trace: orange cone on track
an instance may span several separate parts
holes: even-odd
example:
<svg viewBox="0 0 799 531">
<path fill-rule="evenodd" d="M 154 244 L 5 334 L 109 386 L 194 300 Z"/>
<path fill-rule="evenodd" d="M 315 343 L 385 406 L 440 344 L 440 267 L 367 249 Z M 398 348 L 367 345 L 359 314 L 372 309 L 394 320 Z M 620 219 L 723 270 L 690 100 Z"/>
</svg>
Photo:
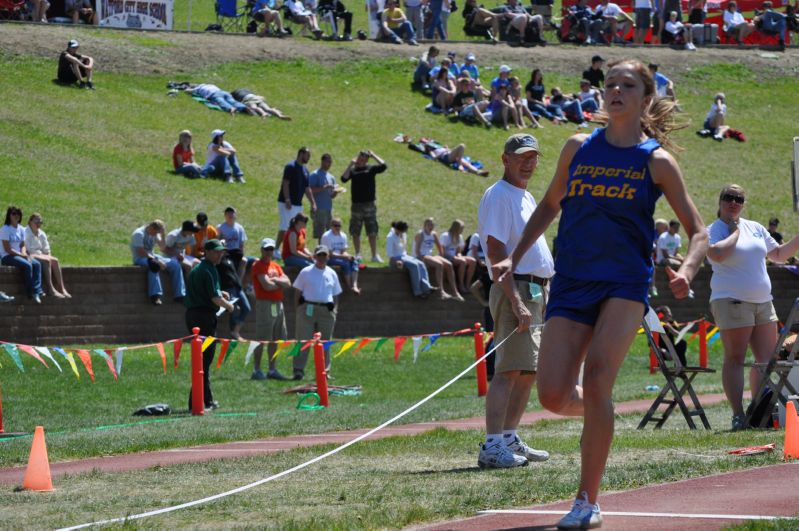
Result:
<svg viewBox="0 0 799 531">
<path fill-rule="evenodd" d="M 795 459 L 799 459 L 799 418 L 796 409 L 792 400 L 789 400 L 786 407 L 786 423 L 784 449 L 784 460 Z"/>
<path fill-rule="evenodd" d="M 49 492 L 54 490 L 52 483 L 48 457 L 44 435 L 43 426 L 36 426 L 27 469 L 23 481 L 22 488 L 26 490 Z"/>
</svg>

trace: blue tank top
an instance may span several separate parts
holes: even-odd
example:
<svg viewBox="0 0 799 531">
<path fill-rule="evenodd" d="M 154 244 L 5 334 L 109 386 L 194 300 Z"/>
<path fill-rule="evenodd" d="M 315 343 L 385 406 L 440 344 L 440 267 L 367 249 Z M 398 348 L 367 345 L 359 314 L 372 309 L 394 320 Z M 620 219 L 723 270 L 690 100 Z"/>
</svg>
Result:
<svg viewBox="0 0 799 531">
<path fill-rule="evenodd" d="M 580 280 L 626 283 L 649 282 L 653 268 L 651 256 L 654 227 L 653 216 L 656 202 L 662 193 L 653 183 L 648 164 L 652 152 L 661 146 L 652 138 L 632 147 L 622 148 L 613 146 L 606 141 L 604 127 L 596 130 L 577 150 L 570 165 L 566 193 L 561 202 L 562 211 L 557 237 L 556 273 Z"/>
</svg>

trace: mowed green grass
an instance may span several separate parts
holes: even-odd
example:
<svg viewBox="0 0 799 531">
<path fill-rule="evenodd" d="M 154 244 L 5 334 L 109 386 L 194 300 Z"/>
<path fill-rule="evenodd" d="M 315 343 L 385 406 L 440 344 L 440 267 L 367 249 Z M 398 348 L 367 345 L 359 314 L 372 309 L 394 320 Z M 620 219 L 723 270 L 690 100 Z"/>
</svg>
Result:
<svg viewBox="0 0 799 531">
<path fill-rule="evenodd" d="M 203 71 L 185 72 L 178 65 L 172 75 L 139 75 L 101 72 L 97 76 L 98 91 L 80 91 L 51 84 L 56 69 L 53 60 L 0 54 L 0 90 L 25 97 L 6 98 L 0 112 L 0 139 L 6 148 L 0 153 L 2 204 L 19 204 L 25 213 L 42 212 L 55 255 L 68 265 L 120 265 L 130 263 L 128 245 L 131 231 L 153 218 L 164 219 L 171 230 L 203 209 L 214 223 L 221 222 L 224 207 L 234 205 L 252 243 L 277 232 L 277 198 L 283 166 L 294 158 L 300 145 L 312 149 L 311 170 L 315 169 L 323 151 L 334 155 L 333 173 L 339 176 L 360 148 L 372 149 L 386 160 L 390 169 L 377 179 L 381 250 L 391 220 L 406 219 L 414 232 L 427 216 L 434 216 L 441 231 L 456 217 L 465 220 L 467 233 L 476 229 L 476 209 L 484 189 L 502 172 L 500 153 L 507 133 L 452 122 L 422 111 L 429 99 L 408 89 L 414 65 L 407 57 L 322 64 L 299 58 L 294 61 L 211 65 Z M 797 89 L 794 77 L 756 76 L 745 64 L 721 64 L 689 68 L 675 76 L 685 117 L 694 123 L 675 137 L 686 150 L 679 156 L 688 187 L 707 223 L 714 219 L 719 188 L 726 182 L 737 182 L 749 189 L 746 216 L 764 222 L 775 214 L 783 220 L 782 232 L 790 237 L 799 227 L 791 214 L 790 179 L 791 140 L 796 132 L 795 118 L 778 103 Z M 226 129 L 228 139 L 238 150 L 248 184 L 233 186 L 217 180 L 195 181 L 172 175 L 170 155 L 179 130 L 193 129 L 199 162 L 203 162 L 211 129 Z M 167 96 L 166 84 L 168 80 L 210 81 L 230 90 L 243 86 L 266 96 L 268 101 L 295 118 L 290 122 L 229 115 L 208 109 L 185 95 Z M 450 146 L 465 142 L 468 155 L 483 162 L 493 175 L 488 179 L 450 170 L 392 141 L 396 134 L 431 137 Z M 717 143 L 695 137 L 715 91 L 727 92 L 730 124 L 744 131 L 750 141 Z M 540 199 L 551 178 L 560 148 L 575 127 L 549 125 L 536 132 L 544 153 L 529 190 Z M 130 32 L 94 32 L 108 46 L 125 47 L 135 54 L 169 54 L 169 48 Z M 584 58 L 575 57 L 572 76 L 546 73 L 546 85 L 576 88 Z M 349 220 L 349 193 L 336 200 L 334 212 Z M 665 201 L 660 201 L 656 215 L 668 218 L 674 216 Z M 496 76 L 496 64 L 481 65 L 486 80 Z M 551 240 L 557 227 L 554 223 L 547 234 Z"/>
<path fill-rule="evenodd" d="M 215 413 L 198 418 L 188 416 L 189 362 L 188 346 L 184 347 L 179 369 L 174 372 L 168 347 L 168 373 L 163 374 L 159 355 L 154 348 L 126 352 L 120 379 L 115 382 L 100 356 L 92 355 L 96 381 L 92 384 L 78 360 L 81 379 L 77 380 L 63 361 L 64 374 L 46 368 L 23 353 L 26 373 L 19 373 L 3 350 L 0 354 L 4 421 L 6 432 L 32 432 L 36 425 L 45 427 L 50 458 L 54 461 L 218 442 L 371 427 L 376 426 L 419 401 L 464 369 L 475 359 L 472 338 L 442 338 L 414 363 L 409 341 L 396 364 L 393 360 L 393 346 L 389 341 L 376 353 L 370 344 L 355 356 L 346 353 L 333 360 L 334 385 L 362 385 L 361 396 L 331 397 L 331 407 L 323 411 L 297 411 L 298 396 L 280 392 L 297 382 L 257 382 L 249 380 L 251 367 L 243 367 L 246 345 L 239 346 L 221 368 L 211 370 L 212 390 L 222 407 Z M 484 399 L 478 398 L 474 373 L 470 373 L 418 410 L 401 419 L 399 423 L 419 422 L 484 415 Z M 661 374 L 649 375 L 648 352 L 640 335 L 624 365 L 613 393 L 617 402 L 654 396 L 644 389 L 649 384 L 663 385 Z M 0 441 L 0 467 L 25 463 L 29 454 L 31 436 Z M 176 415 L 154 419 L 130 416 L 140 407 L 159 402 L 169 403 Z M 696 388 L 699 392 L 721 392 L 719 374 L 697 379 Z M 711 350 L 711 365 L 718 365 L 721 355 L 716 342 Z M 290 375 L 290 361 L 281 356 L 277 367 Z M 541 409 L 533 393 L 528 409 Z M 727 419 L 713 427 L 727 430 Z M 684 422 L 675 416 L 673 423 L 680 426 Z"/>
<path fill-rule="evenodd" d="M 125 524 L 127 528 L 153 528 L 164 529 L 190 527 L 219 528 L 349 529 L 399 528 L 416 524 L 474 515 L 477 510 L 521 507 L 573 497 L 578 484 L 580 420 L 558 420 L 522 429 L 520 433 L 528 442 L 551 453 L 551 460 L 522 469 L 481 472 L 476 465 L 477 448 L 484 435 L 478 430 L 459 432 L 440 430 L 413 437 L 397 437 L 360 444 L 274 482 L 208 504 Z M 0 490 L 0 509 L 5 527 L 61 527 L 134 514 L 198 499 L 257 481 L 314 458 L 333 447 L 327 446 L 278 453 L 271 456 L 147 469 L 129 473 L 110 474 L 96 471 L 56 479 L 56 491 L 48 494 Z M 627 489 L 750 467 L 780 463 L 781 452 L 749 457 L 727 456 L 728 449 L 777 441 L 778 433 L 767 431 L 744 432 L 688 430 L 677 421 L 660 430 L 637 430 L 638 415 L 617 417 L 615 438 L 603 483 L 603 491 Z M 728 418 L 726 406 L 710 409 L 711 421 L 718 425 Z"/>
</svg>

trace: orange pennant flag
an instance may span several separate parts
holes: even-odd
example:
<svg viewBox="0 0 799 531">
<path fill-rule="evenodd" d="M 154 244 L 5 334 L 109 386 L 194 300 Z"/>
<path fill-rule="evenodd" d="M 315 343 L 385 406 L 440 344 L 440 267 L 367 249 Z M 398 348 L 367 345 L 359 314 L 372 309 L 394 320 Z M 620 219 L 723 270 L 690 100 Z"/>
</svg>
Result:
<svg viewBox="0 0 799 531">
<path fill-rule="evenodd" d="M 103 350 L 98 349 L 94 352 L 97 352 L 105 360 L 115 380 L 118 380 L 118 375 L 116 370 L 114 366 L 112 355 L 113 355 L 113 351 L 109 349 Z"/>
<path fill-rule="evenodd" d="M 17 345 L 19 349 L 27 353 L 42 363 L 45 367 L 49 368 L 45 361 L 41 357 L 31 346 L 25 345 Z"/>
<path fill-rule="evenodd" d="M 183 343 L 182 339 L 177 339 L 173 345 L 174 365 L 174 369 L 177 370 L 178 368 L 179 359 Z"/>
<path fill-rule="evenodd" d="M 166 373 L 166 359 L 164 347 L 163 343 L 158 343 L 157 342 L 156 347 L 160 355 L 162 361 L 163 371 L 165 375 Z"/>
<path fill-rule="evenodd" d="M 352 353 L 353 356 L 357 354 L 362 348 L 372 341 L 372 339 L 370 338 L 363 338 L 355 349 Z"/>
<path fill-rule="evenodd" d="M 303 351 L 309 348 L 314 342 L 314 340 L 308 340 L 302 347 L 299 351 Z"/>
<path fill-rule="evenodd" d="M 407 340 L 407 337 L 394 337 L 394 358 L 395 362 L 398 361 L 401 349 Z"/>
<path fill-rule="evenodd" d="M 221 339 L 221 348 L 219 356 L 217 361 L 216 368 L 218 369 L 221 367 L 230 344 L 230 339 Z"/>
<path fill-rule="evenodd" d="M 76 350 L 77 353 L 88 373 L 93 383 L 95 379 L 94 371 L 93 372 L 91 360 L 89 352 L 86 350 Z"/>
</svg>

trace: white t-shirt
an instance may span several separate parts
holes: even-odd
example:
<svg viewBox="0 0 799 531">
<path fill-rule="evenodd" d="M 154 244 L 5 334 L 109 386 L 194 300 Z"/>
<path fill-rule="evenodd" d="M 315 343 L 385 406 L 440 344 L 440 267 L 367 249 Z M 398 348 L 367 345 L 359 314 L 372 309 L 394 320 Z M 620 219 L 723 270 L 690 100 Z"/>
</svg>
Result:
<svg viewBox="0 0 799 531">
<path fill-rule="evenodd" d="M 19 252 L 21 252 L 21 247 L 25 241 L 25 228 L 19 223 L 16 228 L 15 228 L 10 225 L 4 225 L 0 230 L 0 242 L 4 241 L 8 241 L 12 250 Z M 10 254 L 4 250 L 4 245 L 0 244 L 0 258 Z"/>
<path fill-rule="evenodd" d="M 725 10 L 723 16 L 723 22 L 724 30 L 727 31 L 732 27 L 742 24 L 746 22 L 743 16 L 740 12 L 730 12 L 729 10 Z"/>
<path fill-rule="evenodd" d="M 472 249 L 474 248 L 478 249 L 476 251 L 477 258 L 481 258 L 481 259 L 485 257 L 483 249 L 480 240 L 480 236 L 478 233 L 474 233 L 470 238 L 469 243 L 469 252 L 472 256 Z"/>
<path fill-rule="evenodd" d="M 307 301 L 321 303 L 326 303 L 333 302 L 334 297 L 342 293 L 342 289 L 336 272 L 331 268 L 320 269 L 314 264 L 302 269 L 293 284 L 294 288 L 300 290 L 303 296 Z"/>
<path fill-rule="evenodd" d="M 246 233 L 243 227 L 239 223 L 235 222 L 232 226 L 226 223 L 218 224 L 217 229 L 219 234 L 219 238 L 224 240 L 225 246 L 227 250 L 242 249 L 247 239 Z"/>
<path fill-rule="evenodd" d="M 193 249 L 196 244 L 196 240 L 193 234 L 186 236 L 181 235 L 182 229 L 175 229 L 167 234 L 165 242 L 166 246 L 170 252 L 181 254 L 185 253 L 186 247 L 189 246 Z"/>
<path fill-rule="evenodd" d="M 489 273 L 491 275 L 491 266 L 489 258 L 487 241 L 489 236 L 503 243 L 509 256 L 519 242 L 525 226 L 536 208 L 536 203 L 533 197 L 528 191 L 512 185 L 504 180 L 500 180 L 486 190 L 480 202 L 478 213 L 478 231 L 484 251 Z M 543 278 L 551 278 L 554 273 L 554 261 L 543 234 L 536 241 L 525 254 L 514 272 L 520 274 L 531 274 Z"/>
<path fill-rule="evenodd" d="M 417 233 L 422 235 L 421 241 L 417 249 L 415 254 L 418 256 L 428 256 L 433 254 L 433 250 L 435 246 L 435 237 L 433 233 L 427 233 L 422 230 Z"/>
<path fill-rule="evenodd" d="M 386 238 L 386 254 L 388 258 L 400 258 L 406 255 L 406 243 L 407 233 L 398 234 L 392 227 L 389 232 Z"/>
<path fill-rule="evenodd" d="M 341 254 L 347 250 L 348 244 L 348 239 L 345 233 L 340 231 L 338 235 L 334 234 L 332 230 L 328 230 L 321 236 L 321 244 L 327 246 L 330 251 L 337 254 Z"/>
<path fill-rule="evenodd" d="M 723 116 L 726 116 L 727 110 L 726 104 L 721 104 L 721 108 L 714 102 L 711 107 L 707 115 L 706 120 L 712 122 L 718 113 Z"/>
<path fill-rule="evenodd" d="M 660 235 L 657 241 L 657 260 L 659 261 L 663 259 L 664 253 L 670 257 L 674 256 L 678 253 L 681 246 L 681 237 L 678 233 L 673 235 L 668 232 L 665 232 Z"/>
<path fill-rule="evenodd" d="M 634 5 L 634 9 L 651 9 L 652 7 L 651 0 L 635 0 Z"/>
<path fill-rule="evenodd" d="M 772 300 L 770 279 L 767 273 L 765 261 L 767 253 L 780 246 L 771 236 L 766 228 L 756 222 L 739 218 L 739 228 L 740 234 L 733 253 L 723 262 L 717 262 L 708 258 L 713 270 L 711 281 L 711 301 L 723 298 L 730 298 L 752 303 L 763 303 Z M 718 219 L 708 227 L 710 246 L 728 237 L 730 233 L 728 224 Z"/>
<path fill-rule="evenodd" d="M 207 145 L 207 151 L 206 164 L 210 164 L 214 162 L 219 156 L 224 156 L 213 150 L 218 145 L 212 142 Z M 227 149 L 232 149 L 232 145 L 227 141 L 223 140 L 221 147 Z"/>
<path fill-rule="evenodd" d="M 597 7 L 597 11 L 601 11 L 602 15 L 606 17 L 611 17 L 615 18 L 619 16 L 622 11 L 618 4 L 610 2 L 605 6 L 600 5 Z"/>
<path fill-rule="evenodd" d="M 34 234 L 30 227 L 26 225 L 25 230 L 25 245 L 28 253 L 32 255 L 37 254 L 50 255 L 50 245 L 46 233 L 40 229 L 38 235 Z"/>
<path fill-rule="evenodd" d="M 577 95 L 581 102 L 592 99 L 597 99 L 596 96 L 598 92 L 596 89 L 590 89 L 586 91 L 581 90 Z"/>
<path fill-rule="evenodd" d="M 684 26 L 681 22 L 677 21 L 673 22 L 668 20 L 665 25 L 666 31 L 674 35 L 680 34 L 683 30 Z"/>
<path fill-rule="evenodd" d="M 439 241 L 445 256 L 454 256 L 458 254 L 464 247 L 464 240 L 460 234 L 457 241 L 453 242 L 447 230 L 440 235 Z"/>
</svg>

